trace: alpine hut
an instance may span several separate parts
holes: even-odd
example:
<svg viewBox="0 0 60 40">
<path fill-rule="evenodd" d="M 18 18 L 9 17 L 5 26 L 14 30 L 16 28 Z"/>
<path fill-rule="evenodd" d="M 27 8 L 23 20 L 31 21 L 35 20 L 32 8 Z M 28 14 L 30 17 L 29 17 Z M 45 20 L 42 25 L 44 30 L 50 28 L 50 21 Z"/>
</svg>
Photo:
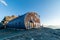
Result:
<svg viewBox="0 0 60 40">
<path fill-rule="evenodd" d="M 8 22 L 6 26 L 6 28 L 10 28 L 23 29 L 28 29 L 35 28 L 39 28 L 40 26 L 40 17 L 37 13 L 33 12 L 27 12 L 27 13 L 14 19 Z"/>
</svg>

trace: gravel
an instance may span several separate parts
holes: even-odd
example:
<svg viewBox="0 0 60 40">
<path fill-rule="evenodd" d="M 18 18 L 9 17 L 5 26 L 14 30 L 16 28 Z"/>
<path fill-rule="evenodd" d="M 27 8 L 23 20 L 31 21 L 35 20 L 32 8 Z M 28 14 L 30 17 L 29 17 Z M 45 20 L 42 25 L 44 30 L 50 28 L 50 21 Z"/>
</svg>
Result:
<svg viewBox="0 0 60 40">
<path fill-rule="evenodd" d="M 4 35 L 2 34 L 2 35 L 0 34 L 1 37 L 3 35 L 4 36 L 5 35 L 5 37 L 2 38 L 2 40 L 60 40 L 60 29 L 51 29 L 51 28 L 38 28 L 38 29 L 29 29 L 29 30 L 25 30 L 23 29 L 23 30 L 9 30 L 9 29 L 5 29 L 5 31 L 3 30 L 5 34 Z M 8 32 L 6 35 L 5 31 Z M 0 30 L 1 32 L 2 30 Z M 2 32 L 3 33 L 3 32 Z M 8 35 L 8 36 L 7 36 Z"/>
</svg>

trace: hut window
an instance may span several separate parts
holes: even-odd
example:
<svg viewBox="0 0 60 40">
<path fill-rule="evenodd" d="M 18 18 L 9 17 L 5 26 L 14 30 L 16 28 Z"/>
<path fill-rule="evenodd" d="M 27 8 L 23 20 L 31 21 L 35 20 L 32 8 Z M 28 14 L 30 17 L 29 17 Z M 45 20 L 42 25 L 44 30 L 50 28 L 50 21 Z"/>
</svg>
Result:
<svg viewBox="0 0 60 40">
<path fill-rule="evenodd" d="M 16 22 L 16 24 L 17 24 L 17 23 Z"/>
<path fill-rule="evenodd" d="M 20 22 L 19 23 L 20 25 Z"/>
<path fill-rule="evenodd" d="M 31 19 L 29 22 L 33 23 L 33 21 Z"/>
</svg>

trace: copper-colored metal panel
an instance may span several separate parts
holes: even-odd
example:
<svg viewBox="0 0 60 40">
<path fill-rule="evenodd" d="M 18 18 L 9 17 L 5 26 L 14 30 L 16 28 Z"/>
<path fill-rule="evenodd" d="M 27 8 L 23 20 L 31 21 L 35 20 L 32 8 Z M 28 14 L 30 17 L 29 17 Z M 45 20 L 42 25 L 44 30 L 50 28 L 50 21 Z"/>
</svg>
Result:
<svg viewBox="0 0 60 40">
<path fill-rule="evenodd" d="M 32 21 L 30 22 L 31 23 L 30 25 L 30 28 L 35 28 L 37 24 L 36 23 L 39 23 L 40 24 L 40 18 L 37 17 L 37 14 L 35 12 L 31 12 L 27 14 L 26 18 L 25 18 L 25 21 L 27 24 L 26 25 L 29 25 L 28 23 L 29 21 Z M 32 23 L 31 22 L 32 22 Z M 27 27 L 28 27 L 28 26 Z"/>
</svg>

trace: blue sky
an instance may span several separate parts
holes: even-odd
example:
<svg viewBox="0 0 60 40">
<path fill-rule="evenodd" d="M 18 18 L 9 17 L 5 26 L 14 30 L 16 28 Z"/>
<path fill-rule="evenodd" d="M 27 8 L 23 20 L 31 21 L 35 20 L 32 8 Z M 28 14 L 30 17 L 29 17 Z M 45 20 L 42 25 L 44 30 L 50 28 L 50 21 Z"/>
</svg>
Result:
<svg viewBox="0 0 60 40">
<path fill-rule="evenodd" d="M 22 15 L 25 14 L 26 12 L 37 12 L 40 15 L 40 19 L 41 19 L 41 24 L 44 24 L 44 25 L 60 25 L 60 0 L 2 0 L 2 1 L 0 0 L 0 22 L 4 18 L 4 16 L 10 16 L 10 15 Z M 2 2 L 2 1 L 4 1 Z"/>
</svg>

